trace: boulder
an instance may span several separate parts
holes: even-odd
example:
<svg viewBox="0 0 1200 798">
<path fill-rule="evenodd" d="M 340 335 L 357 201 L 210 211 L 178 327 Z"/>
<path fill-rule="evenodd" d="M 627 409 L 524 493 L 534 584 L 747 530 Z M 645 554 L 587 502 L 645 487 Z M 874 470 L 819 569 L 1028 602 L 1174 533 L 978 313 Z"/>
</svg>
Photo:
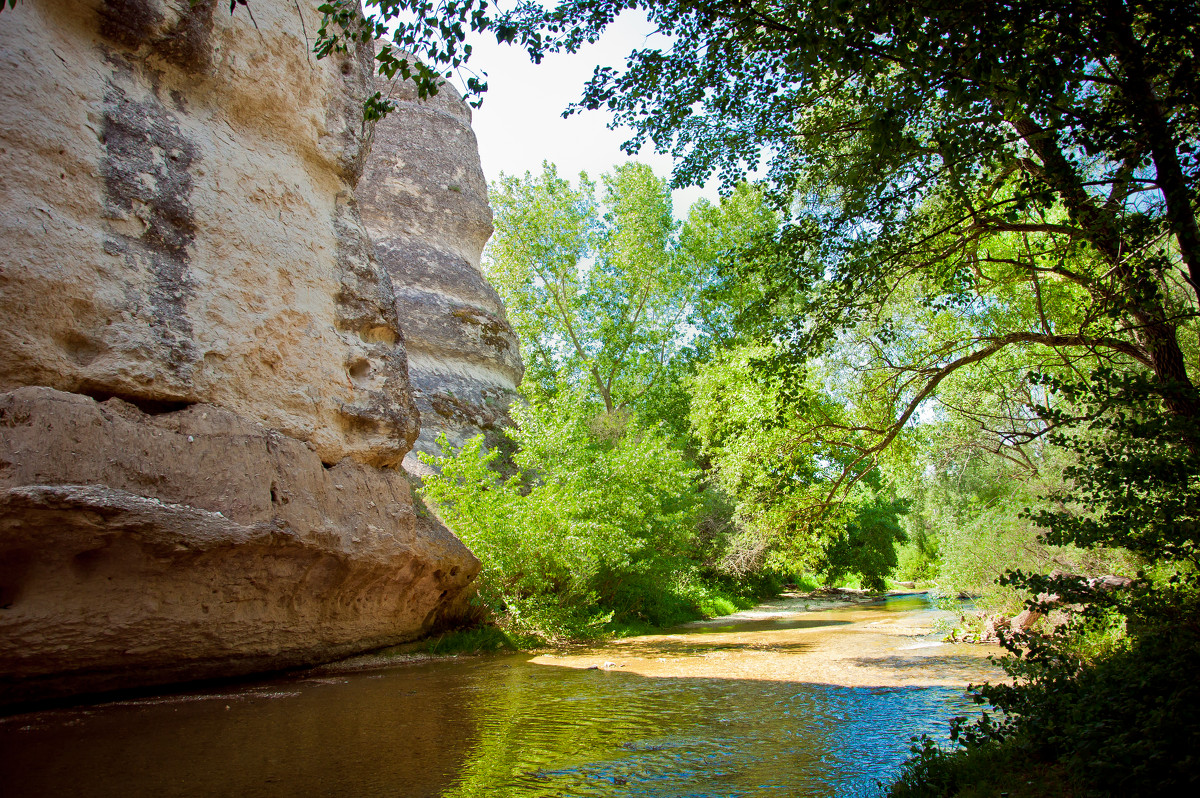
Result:
<svg viewBox="0 0 1200 798">
<path fill-rule="evenodd" d="M 1012 632 L 1018 634 L 1028 632 L 1044 615 L 1044 613 L 1030 609 L 1025 609 L 1012 618 L 1009 623 L 1009 627 Z"/>
<path fill-rule="evenodd" d="M 1088 585 L 1094 589 L 1106 592 L 1110 592 L 1121 589 L 1127 589 L 1133 585 L 1134 580 L 1128 577 L 1109 574 L 1098 577 L 1090 578 L 1087 581 Z"/>
<path fill-rule="evenodd" d="M 1000 633 L 1009 629 L 1011 621 L 1002 614 L 992 614 L 985 618 L 979 638 L 979 642 L 995 642 L 999 640 Z"/>
</svg>

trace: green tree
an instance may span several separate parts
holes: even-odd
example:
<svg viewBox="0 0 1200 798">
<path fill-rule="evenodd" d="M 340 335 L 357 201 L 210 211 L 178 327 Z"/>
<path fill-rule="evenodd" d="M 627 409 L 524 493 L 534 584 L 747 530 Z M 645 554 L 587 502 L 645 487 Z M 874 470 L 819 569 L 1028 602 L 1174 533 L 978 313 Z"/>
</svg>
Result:
<svg viewBox="0 0 1200 798">
<path fill-rule="evenodd" d="M 696 275 L 676 252 L 675 227 L 667 185 L 645 165 L 629 162 L 603 177 L 604 192 L 600 202 L 595 199 L 595 186 L 582 175 L 577 189 L 561 178 L 549 163 L 540 176 L 502 177 L 492 190 L 496 231 L 485 256 L 485 272 L 503 298 L 526 355 L 534 390 L 550 394 L 561 384 L 588 389 L 610 415 L 637 406 L 664 377 L 682 344 L 681 327 L 689 312 L 696 289 Z"/>
<path fill-rule="evenodd" d="M 759 187 L 743 182 L 714 204 L 705 199 L 698 200 L 691 208 L 680 232 L 679 254 L 701 287 L 690 321 L 698 333 L 693 341 L 694 359 L 704 360 L 716 350 L 734 345 L 742 335 L 742 331 L 754 326 L 747 317 L 763 299 L 766 289 L 761 276 L 746 268 L 758 252 L 773 245 L 781 225 L 780 215 L 771 205 Z"/>
<path fill-rule="evenodd" d="M 900 523 L 900 517 L 908 512 L 906 502 L 874 494 L 858 508 L 855 516 L 827 547 L 824 554 L 826 579 L 832 583 L 851 573 L 859 575 L 865 587 L 879 591 L 886 590 L 886 577 L 890 576 L 899 564 L 896 544 L 908 541 L 907 535 Z"/>
<path fill-rule="evenodd" d="M 721 487 L 734 498 L 742 538 L 733 550 L 743 557 L 757 552 L 762 563 L 782 572 L 823 571 L 831 584 L 849 573 L 859 576 L 868 587 L 883 589 L 885 579 L 897 565 L 896 544 L 908 538 L 898 520 L 907 510 L 906 503 L 896 497 L 877 469 L 868 473 L 858 484 L 835 499 L 847 455 L 838 447 L 827 446 L 809 432 L 814 419 L 846 418 L 847 409 L 829 395 L 828 385 L 815 381 L 805 384 L 803 403 L 783 400 L 776 384 L 764 379 L 754 366 L 773 354 L 770 345 L 741 345 L 722 350 L 700 367 L 691 383 L 693 429 Z"/>
<path fill-rule="evenodd" d="M 662 434 L 631 421 L 624 435 L 614 439 L 595 436 L 586 399 L 570 393 L 560 395 L 554 407 L 514 407 L 515 427 L 507 431 L 516 446 L 514 458 L 519 473 L 503 481 L 488 467 L 498 453 L 483 453 L 481 435 L 453 455 L 430 459 L 439 472 L 424 479 L 424 493 L 437 503 L 447 521 L 485 564 L 479 580 L 480 595 L 498 618 L 505 618 L 520 631 L 555 641 L 598 634 L 610 620 L 642 619 L 657 623 L 687 619 L 686 605 L 695 597 L 688 590 L 691 540 L 700 503 L 695 484 L 696 472 Z"/>
</svg>

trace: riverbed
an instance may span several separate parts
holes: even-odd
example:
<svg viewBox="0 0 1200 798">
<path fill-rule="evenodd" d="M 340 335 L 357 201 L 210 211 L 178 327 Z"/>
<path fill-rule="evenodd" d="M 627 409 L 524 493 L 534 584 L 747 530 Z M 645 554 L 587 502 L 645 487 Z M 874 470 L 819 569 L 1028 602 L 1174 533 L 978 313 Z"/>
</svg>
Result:
<svg viewBox="0 0 1200 798">
<path fill-rule="evenodd" d="M 945 739 L 950 716 L 977 711 L 962 692 L 966 684 L 1001 676 L 985 659 L 995 648 L 941 643 L 933 629 L 938 613 L 923 596 L 901 596 L 871 604 L 836 605 L 790 596 L 744 613 L 659 634 L 564 651 L 395 663 L 368 659 L 267 681 L 0 718 L 0 783 L 6 796 L 557 796 L 874 796 L 906 755 L 910 738 L 924 733 Z"/>
</svg>

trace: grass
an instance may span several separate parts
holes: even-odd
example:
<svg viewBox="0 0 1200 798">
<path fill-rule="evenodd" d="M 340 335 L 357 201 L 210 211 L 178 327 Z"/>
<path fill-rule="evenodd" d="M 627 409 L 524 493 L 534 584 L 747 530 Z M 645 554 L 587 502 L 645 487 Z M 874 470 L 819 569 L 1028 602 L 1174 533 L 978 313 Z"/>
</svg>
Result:
<svg viewBox="0 0 1200 798">
<path fill-rule="evenodd" d="M 820 589 L 824 584 L 824 580 L 817 574 L 804 573 L 796 575 L 793 582 L 795 589 L 799 592 L 810 593 Z"/>
<path fill-rule="evenodd" d="M 755 606 L 764 595 L 739 594 L 704 584 L 692 584 L 685 593 L 660 595 L 644 614 L 626 613 L 603 627 L 605 634 L 620 638 L 655 633 L 693 621 L 724 616 Z"/>
<path fill-rule="evenodd" d="M 494 624 L 484 624 L 479 626 L 446 632 L 422 641 L 420 650 L 437 655 L 449 655 L 465 653 L 490 653 L 506 651 L 518 651 L 535 646 L 540 642 L 535 638 L 513 634 Z"/>
<path fill-rule="evenodd" d="M 691 621 L 722 616 L 755 606 L 761 599 L 778 592 L 777 585 L 764 583 L 756 590 L 739 593 L 708 584 L 692 583 L 684 591 L 633 591 L 629 597 L 631 604 L 613 620 L 600 627 L 598 638 L 622 638 L 656 633 Z M 446 655 L 530 650 L 548 645 L 546 641 L 536 636 L 514 632 L 501 619 L 427 638 L 404 651 L 419 651 L 436 655 Z"/>
</svg>

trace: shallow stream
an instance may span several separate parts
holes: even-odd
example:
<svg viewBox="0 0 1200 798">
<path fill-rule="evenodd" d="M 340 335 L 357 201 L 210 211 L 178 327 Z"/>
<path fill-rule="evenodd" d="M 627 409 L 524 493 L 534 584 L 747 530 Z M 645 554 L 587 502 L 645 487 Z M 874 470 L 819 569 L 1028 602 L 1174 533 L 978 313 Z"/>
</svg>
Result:
<svg viewBox="0 0 1200 798">
<path fill-rule="evenodd" d="M 893 776 L 914 735 L 946 736 L 949 716 L 975 711 L 963 694 L 964 685 L 1000 675 L 985 661 L 990 648 L 940 644 L 931 629 L 937 613 L 923 597 L 909 596 L 872 604 L 822 609 L 800 598 L 784 599 L 732 617 L 657 635 L 553 654 L 455 658 L 383 666 L 369 660 L 258 683 L 0 718 L 0 792 L 7 796 L 522 796 L 841 796 L 878 794 L 877 782 Z"/>
</svg>

